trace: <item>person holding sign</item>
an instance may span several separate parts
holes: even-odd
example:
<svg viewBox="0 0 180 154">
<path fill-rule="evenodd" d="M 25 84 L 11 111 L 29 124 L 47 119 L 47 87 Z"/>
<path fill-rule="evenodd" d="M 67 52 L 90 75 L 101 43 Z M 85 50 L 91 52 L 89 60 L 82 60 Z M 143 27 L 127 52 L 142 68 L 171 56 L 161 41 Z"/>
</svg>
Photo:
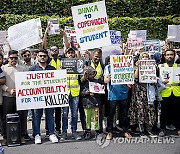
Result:
<svg viewBox="0 0 180 154">
<path fill-rule="evenodd" d="M 130 121 L 130 125 L 134 125 L 138 124 L 139 125 L 140 133 L 141 136 L 148 135 L 149 135 L 149 133 L 147 129 L 148 126 L 152 126 L 154 125 L 156 120 L 155 111 L 155 107 L 153 103 L 149 104 L 148 102 L 148 98 L 147 94 L 148 90 L 147 87 L 147 83 L 139 83 L 139 61 L 136 62 L 135 79 L 135 83 L 132 88 L 132 101 L 130 104 L 129 113 Z M 149 54 L 146 52 L 140 53 L 139 60 L 148 60 L 149 58 Z"/>
<path fill-rule="evenodd" d="M 166 86 L 166 88 L 165 89 L 161 91 L 161 95 L 163 99 L 163 100 L 161 103 L 161 111 L 160 122 L 160 126 L 161 130 L 159 134 L 161 136 L 165 136 L 166 131 L 165 133 L 166 127 L 167 125 L 174 124 L 176 127 L 178 135 L 180 135 L 180 119 L 179 121 L 180 113 L 180 81 L 176 82 L 178 81 L 174 82 L 173 80 L 169 80 L 168 74 L 166 74 L 166 79 L 164 80 L 163 81 Z M 161 68 L 179 68 L 180 66 L 180 65 L 174 62 L 175 60 L 175 50 L 171 49 L 169 49 L 165 51 L 165 57 L 166 63 L 160 64 L 159 63 L 160 75 L 162 78 L 162 73 Z"/>
<path fill-rule="evenodd" d="M 116 107 L 119 103 L 120 107 L 120 111 L 122 123 L 123 134 L 125 138 L 129 138 L 132 137 L 128 131 L 128 88 L 127 84 L 112 85 L 111 80 L 111 65 L 107 65 L 105 68 L 104 75 L 104 82 L 107 83 L 108 94 L 108 98 L 109 102 L 108 101 L 109 108 L 107 120 L 107 128 L 108 134 L 106 138 L 106 139 L 111 140 L 113 137 L 113 133 L 112 135 L 113 129 L 113 119 L 115 114 L 116 108 Z"/>
<path fill-rule="evenodd" d="M 82 97 L 82 101 L 85 113 L 86 121 L 86 130 L 84 136 L 85 139 L 90 139 L 91 137 L 91 121 L 92 117 L 94 120 L 94 128 L 96 132 L 96 137 L 99 133 L 99 107 L 98 107 L 101 100 L 100 95 L 92 92 L 90 92 L 89 82 L 96 82 L 97 84 L 98 80 L 93 78 L 95 77 L 97 72 L 96 71 L 92 66 L 88 66 L 87 69 L 84 74 L 84 79 L 81 84 L 81 89 L 82 89 L 81 93 Z"/>
<path fill-rule="evenodd" d="M 2 66 L 2 69 L 5 75 L 6 81 L 5 85 L 2 86 L 3 92 L 3 143 L 1 144 L 5 145 L 7 144 L 6 141 L 7 136 L 6 127 L 6 115 L 8 114 L 17 113 L 16 104 L 16 99 L 15 80 L 15 72 L 24 72 L 25 70 L 25 68 L 17 64 L 18 62 L 18 51 L 12 50 L 10 52 L 9 50 L 8 63 L 8 64 Z M 18 111 L 19 117 L 20 117 L 21 135 L 21 144 L 25 144 L 25 140 L 24 137 L 26 134 L 26 125 L 27 111 Z"/>
<path fill-rule="evenodd" d="M 67 83 L 68 87 L 69 103 L 70 107 L 71 111 L 71 124 L 72 134 L 72 138 L 76 140 L 80 140 L 82 138 L 77 135 L 77 129 L 78 111 L 79 98 L 80 90 L 80 76 L 79 78 L 78 74 L 67 74 Z M 63 141 L 67 139 L 68 120 L 69 108 L 69 107 L 63 107 L 62 124 L 62 132 L 61 139 L 59 140 Z M 70 48 L 66 50 L 65 56 L 68 58 L 75 58 L 75 50 L 72 48 Z"/>
<path fill-rule="evenodd" d="M 104 66 L 102 60 L 102 50 L 99 48 L 95 48 L 97 49 L 94 49 L 92 57 L 92 59 L 93 60 L 89 61 L 89 65 L 93 67 L 96 71 L 97 72 L 95 78 L 96 79 L 101 80 L 99 81 L 103 80 L 103 76 Z M 106 101 L 102 101 L 103 98 L 105 98 L 104 95 L 101 95 L 101 99 L 102 97 L 100 104 L 99 105 L 99 122 L 100 132 L 103 132 L 103 123 L 102 125 L 103 121 L 103 103 L 101 103 Z"/>
<path fill-rule="evenodd" d="M 45 31 L 42 43 L 41 45 L 42 49 L 47 49 L 47 35 L 50 30 L 51 26 L 52 25 L 48 24 Z M 65 50 L 69 48 L 70 46 L 70 44 L 67 37 L 66 33 L 62 30 L 61 29 L 59 33 L 63 35 L 65 47 Z M 58 49 L 57 45 L 53 45 L 50 47 L 57 47 Z"/>
<path fill-rule="evenodd" d="M 30 68 L 29 71 L 36 71 L 51 70 L 55 70 L 55 68 L 54 67 L 47 64 L 48 58 L 48 52 L 46 50 L 42 49 L 43 50 L 39 50 L 37 57 L 38 61 L 38 63 Z M 43 113 L 43 109 L 35 109 L 31 112 L 33 113 L 32 119 L 33 117 L 33 133 L 35 136 L 35 144 L 41 144 L 40 128 L 41 118 Z M 49 133 L 49 140 L 53 143 L 57 143 L 58 141 L 58 139 L 54 133 L 54 108 L 46 108 L 45 111 L 45 115 L 47 120 L 47 124 Z"/>
</svg>

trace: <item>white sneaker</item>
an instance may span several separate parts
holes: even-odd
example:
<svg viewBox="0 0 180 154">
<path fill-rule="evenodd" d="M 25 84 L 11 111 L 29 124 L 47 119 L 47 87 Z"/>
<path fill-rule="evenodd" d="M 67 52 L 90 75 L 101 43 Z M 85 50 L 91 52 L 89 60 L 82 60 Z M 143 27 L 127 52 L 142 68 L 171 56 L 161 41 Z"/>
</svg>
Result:
<svg viewBox="0 0 180 154">
<path fill-rule="evenodd" d="M 57 143 L 58 141 L 58 139 L 55 134 L 53 134 L 49 136 L 49 140 L 53 143 Z"/>
<path fill-rule="evenodd" d="M 38 133 L 35 137 L 35 144 L 41 144 L 41 137 Z"/>
</svg>

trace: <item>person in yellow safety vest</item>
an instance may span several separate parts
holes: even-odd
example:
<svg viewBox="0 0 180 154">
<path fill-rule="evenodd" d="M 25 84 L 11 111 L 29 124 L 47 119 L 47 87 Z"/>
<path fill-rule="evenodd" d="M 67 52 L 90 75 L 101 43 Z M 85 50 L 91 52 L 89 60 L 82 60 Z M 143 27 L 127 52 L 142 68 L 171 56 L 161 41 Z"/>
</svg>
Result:
<svg viewBox="0 0 180 154">
<path fill-rule="evenodd" d="M 67 139 L 68 120 L 68 118 L 69 108 L 70 106 L 71 112 L 71 124 L 72 134 L 72 138 L 76 140 L 80 140 L 81 138 L 81 137 L 77 135 L 77 129 L 78 111 L 79 98 L 80 90 L 80 79 L 78 74 L 67 74 L 67 82 L 68 88 L 69 102 L 69 107 L 65 107 L 63 107 L 62 124 L 62 132 L 61 139 L 59 140 L 63 141 Z M 67 49 L 65 54 L 66 58 L 75 58 L 75 50 L 72 48 L 68 48 L 70 49 Z"/>
<path fill-rule="evenodd" d="M 102 62 L 102 50 L 98 48 L 97 48 L 95 49 L 94 49 L 91 62 L 90 61 L 90 66 L 91 66 L 95 69 L 97 73 L 95 77 L 95 79 L 96 79 L 100 80 L 98 81 L 101 82 L 105 79 L 102 78 L 104 78 L 103 73 L 104 75 L 103 71 L 104 73 L 104 66 Z M 106 101 L 102 101 L 103 100 L 107 98 L 103 96 L 105 96 L 106 95 L 101 95 L 101 99 L 100 103 L 99 104 L 99 133 L 102 133 L 103 131 L 103 117 L 104 119 L 103 112 L 103 105 L 105 104 L 101 103 Z"/>
<path fill-rule="evenodd" d="M 165 89 L 161 91 L 161 95 L 163 99 L 163 100 L 161 103 L 161 109 L 160 124 L 161 132 L 160 130 L 159 136 L 165 136 L 167 125 L 172 124 L 176 126 L 177 134 L 180 135 L 180 119 L 179 121 L 180 113 L 180 81 L 178 82 L 167 81 L 169 80 L 167 78 L 164 82 L 165 86 L 166 85 Z M 165 57 L 166 63 L 162 64 L 159 64 L 159 69 L 161 69 L 161 67 L 168 67 L 179 68 L 180 66 L 179 64 L 174 63 L 175 59 L 175 54 L 176 56 L 175 50 L 171 49 L 169 49 L 165 51 Z"/>
<path fill-rule="evenodd" d="M 96 49 L 95 48 L 92 56 L 92 59 L 90 63 L 90 67 L 91 66 L 95 69 L 97 73 L 95 77 L 95 79 L 103 79 L 103 75 L 104 65 L 102 64 L 101 57 L 101 53 L 102 53 L 101 49 L 97 49 L 99 48 Z"/>
</svg>

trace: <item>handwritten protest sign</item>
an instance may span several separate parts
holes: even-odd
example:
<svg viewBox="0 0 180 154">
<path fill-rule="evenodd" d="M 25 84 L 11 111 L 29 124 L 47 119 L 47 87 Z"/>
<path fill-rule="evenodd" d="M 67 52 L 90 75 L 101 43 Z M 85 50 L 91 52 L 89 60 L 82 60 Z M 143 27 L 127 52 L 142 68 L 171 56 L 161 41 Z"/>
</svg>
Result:
<svg viewBox="0 0 180 154">
<path fill-rule="evenodd" d="M 59 29 L 59 20 L 57 19 L 48 19 L 48 25 L 50 25 L 50 30 L 48 32 L 49 35 L 58 34 L 60 34 Z"/>
<path fill-rule="evenodd" d="M 130 30 L 130 33 L 128 34 L 128 38 L 142 38 L 142 41 L 145 41 L 146 39 L 147 30 Z"/>
<path fill-rule="evenodd" d="M 127 39 L 128 45 L 128 49 L 131 49 L 142 48 L 143 46 L 142 38 L 129 38 Z"/>
<path fill-rule="evenodd" d="M 47 71 L 39 71 L 19 72 L 15 73 L 16 94 L 17 110 L 38 109 L 43 108 L 47 108 L 62 107 L 69 106 L 68 101 L 68 96 L 67 79 L 66 70 L 49 70 Z"/>
<path fill-rule="evenodd" d="M 140 60 L 139 63 L 140 61 L 139 66 L 139 82 L 142 83 L 157 83 L 156 70 L 156 64 L 155 66 L 156 62 L 153 60 Z"/>
<path fill-rule="evenodd" d="M 180 82 L 180 69 L 178 66 L 177 68 L 171 67 L 160 67 L 160 76 L 162 80 L 163 81 L 168 80 L 169 82 L 173 81 L 171 82 Z"/>
<path fill-rule="evenodd" d="M 133 56 L 131 55 L 114 55 L 110 56 L 111 73 L 111 83 L 112 85 L 119 84 L 133 84 L 134 82 L 134 71 L 133 60 Z"/>
<path fill-rule="evenodd" d="M 42 42 L 42 38 L 41 40 L 42 35 L 42 31 L 40 18 L 36 19 L 33 19 L 17 24 L 10 27 L 9 26 L 8 33 L 8 41 L 11 47 L 11 49 L 16 50 L 20 50 Z"/>
<path fill-rule="evenodd" d="M 122 43 L 121 32 L 119 31 L 114 30 L 110 30 L 111 46 L 112 45 L 120 45 L 118 44 Z"/>
<path fill-rule="evenodd" d="M 69 42 L 71 45 L 71 47 L 76 48 L 77 44 L 76 33 L 73 27 L 65 26 L 65 32 L 67 36 L 67 38 Z"/>
<path fill-rule="evenodd" d="M 168 25 L 168 37 L 167 35 L 168 41 L 175 42 L 180 42 L 180 25 Z"/>
<path fill-rule="evenodd" d="M 5 44 L 7 35 L 8 34 L 7 31 L 0 31 L 0 44 Z"/>
<path fill-rule="evenodd" d="M 72 12 L 75 30 L 76 32 L 77 41 L 79 44 L 82 50 L 84 50 L 102 47 L 103 46 L 107 46 L 111 44 L 110 36 L 107 18 L 105 3 L 105 1 L 98 1 L 100 2 L 91 3 L 83 5 L 75 6 L 72 7 Z"/>
<path fill-rule="evenodd" d="M 158 40 L 147 40 L 144 42 L 145 52 L 153 53 L 160 52 L 161 52 L 161 48 L 160 41 Z"/>
<path fill-rule="evenodd" d="M 104 94 L 105 94 L 105 93 L 104 89 L 103 89 L 101 84 L 93 82 L 89 82 L 89 91 L 93 93 Z"/>
<path fill-rule="evenodd" d="M 67 74 L 83 74 L 83 68 L 84 64 L 83 66 L 84 62 L 83 59 L 69 58 L 66 58 L 62 59 L 62 68 L 67 70 Z"/>
</svg>

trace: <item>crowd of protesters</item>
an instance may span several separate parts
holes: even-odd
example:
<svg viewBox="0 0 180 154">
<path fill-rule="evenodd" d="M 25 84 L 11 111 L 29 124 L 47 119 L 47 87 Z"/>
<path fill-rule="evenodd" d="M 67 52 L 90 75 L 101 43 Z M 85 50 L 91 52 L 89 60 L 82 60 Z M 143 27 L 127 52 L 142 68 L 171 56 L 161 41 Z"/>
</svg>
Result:
<svg viewBox="0 0 180 154">
<path fill-rule="evenodd" d="M 135 56 L 132 49 L 130 52 L 126 47 L 122 49 L 122 54 L 131 54 L 134 58 L 134 75 L 135 83 L 131 85 L 127 84 L 115 85 L 111 84 L 111 73 L 110 56 L 106 57 L 104 64 L 102 58 L 103 51 L 99 48 L 87 51 L 83 54 L 79 51 L 75 50 L 68 41 L 65 33 L 61 31 L 63 35 L 65 47 L 64 53 L 60 56 L 58 46 L 53 44 L 47 50 L 47 38 L 48 28 L 47 26 L 41 47 L 36 51 L 32 52 L 29 48 L 22 51 L 9 50 L 8 57 L 5 61 L 2 54 L 0 54 L 0 86 L 0 107 L 1 133 L 3 137 L 2 145 L 7 145 L 6 115 L 10 113 L 18 113 L 20 118 L 21 128 L 21 143 L 25 144 L 27 140 L 34 138 L 35 144 L 42 144 L 40 128 L 41 120 L 44 111 L 45 111 L 46 127 L 46 134 L 51 142 L 56 143 L 67 139 L 68 120 L 69 110 L 71 115 L 71 124 L 72 138 L 75 140 L 79 140 L 83 139 L 88 140 L 94 137 L 96 138 L 99 134 L 106 133 L 106 139 L 111 141 L 116 131 L 126 138 L 132 138 L 134 135 L 143 137 L 157 134 L 162 137 L 166 135 L 166 130 L 168 129 L 176 131 L 176 135 L 180 135 L 180 82 L 159 81 L 159 82 L 152 84 L 141 83 L 138 81 L 139 73 L 139 60 L 147 60 L 152 59 L 156 60 L 157 76 L 159 79 L 159 69 L 162 67 L 180 67 L 180 52 L 166 46 L 162 48 L 162 53 L 157 53 L 150 55 L 141 48 Z M 84 58 L 84 75 L 72 74 L 67 74 L 67 79 L 69 102 L 69 107 L 56 108 L 36 109 L 29 111 L 16 111 L 15 72 L 33 71 L 54 70 L 62 69 L 61 58 Z M 105 90 L 105 94 L 98 94 L 90 92 L 89 87 L 89 82 L 101 83 Z M 28 114 L 32 114 L 32 121 L 33 133 L 31 138 L 29 135 L 27 129 L 27 118 Z M 78 111 L 79 111 L 82 128 L 84 133 L 81 137 L 77 131 Z M 155 97 L 150 96 L 151 88 L 155 89 L 152 95 Z M 161 111 L 160 120 L 158 120 L 159 111 Z M 92 118 L 94 128 L 91 127 Z"/>
</svg>

